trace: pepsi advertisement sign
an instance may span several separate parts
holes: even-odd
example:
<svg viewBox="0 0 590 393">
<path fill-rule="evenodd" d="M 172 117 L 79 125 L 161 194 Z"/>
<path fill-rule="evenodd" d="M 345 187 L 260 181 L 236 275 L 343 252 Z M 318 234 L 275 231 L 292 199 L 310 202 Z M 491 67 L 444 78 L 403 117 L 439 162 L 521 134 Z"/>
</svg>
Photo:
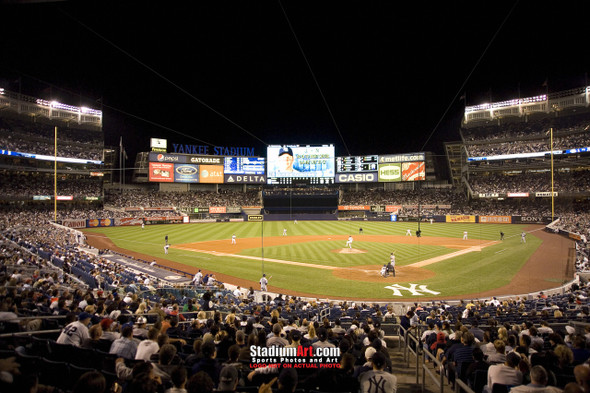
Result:
<svg viewBox="0 0 590 393">
<path fill-rule="evenodd" d="M 160 153 L 154 152 L 149 152 L 149 162 L 172 163 L 187 163 L 187 157 L 189 156 L 185 156 L 174 154 Z"/>
</svg>

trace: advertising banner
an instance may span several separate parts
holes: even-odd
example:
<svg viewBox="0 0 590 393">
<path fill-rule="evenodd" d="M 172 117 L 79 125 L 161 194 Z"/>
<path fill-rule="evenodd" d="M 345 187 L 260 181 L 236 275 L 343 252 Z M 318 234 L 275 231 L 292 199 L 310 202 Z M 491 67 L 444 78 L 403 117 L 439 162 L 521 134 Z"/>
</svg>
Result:
<svg viewBox="0 0 590 393">
<path fill-rule="evenodd" d="M 230 206 L 226 207 L 226 213 L 241 213 L 241 207 L 233 206 Z"/>
<path fill-rule="evenodd" d="M 262 222 L 264 220 L 264 216 L 262 215 L 248 215 L 248 221 L 255 222 Z"/>
<path fill-rule="evenodd" d="M 171 154 L 154 152 L 149 152 L 149 162 L 170 163 L 187 163 L 187 157 L 189 157 L 185 155 Z"/>
<path fill-rule="evenodd" d="M 266 175 L 232 175 L 224 174 L 224 183 L 230 184 L 234 183 L 235 184 L 262 184 L 266 183 Z"/>
<path fill-rule="evenodd" d="M 379 155 L 379 164 L 390 163 L 396 163 L 416 161 L 425 161 L 425 153 L 411 153 L 407 154 L 383 155 Z"/>
<path fill-rule="evenodd" d="M 402 163 L 402 181 L 421 181 L 425 180 L 425 164 L 422 160 L 422 162 L 410 162 Z"/>
<path fill-rule="evenodd" d="M 69 200 L 73 200 L 73 196 L 62 196 L 58 195 L 57 197 L 56 195 L 56 200 L 61 201 Z"/>
<path fill-rule="evenodd" d="M 378 181 L 378 172 L 365 172 L 361 173 L 336 173 L 336 183 L 372 183 Z"/>
<path fill-rule="evenodd" d="M 105 227 L 114 226 L 114 220 L 110 219 L 89 219 L 91 220 L 87 220 L 87 227 Z"/>
<path fill-rule="evenodd" d="M 174 164 L 174 182 L 187 183 L 198 183 L 199 179 L 198 177 L 199 171 L 199 166 L 192 164 Z"/>
<path fill-rule="evenodd" d="M 370 206 L 366 205 L 339 205 L 338 208 L 338 210 L 345 211 L 368 211 L 370 210 Z"/>
<path fill-rule="evenodd" d="M 476 216 L 470 215 L 447 215 L 446 218 L 446 222 L 454 222 L 471 223 L 475 223 L 476 221 Z"/>
<path fill-rule="evenodd" d="M 398 213 L 401 208 L 401 206 L 399 205 L 386 205 L 385 207 L 385 211 L 388 212 L 398 214 Z"/>
<path fill-rule="evenodd" d="M 512 222 L 512 216 L 479 216 L 479 223 L 484 223 L 503 224 L 511 224 Z"/>
<path fill-rule="evenodd" d="M 200 183 L 224 183 L 223 165 L 200 165 L 199 170 Z"/>
<path fill-rule="evenodd" d="M 517 193 L 508 193 L 506 194 L 508 198 L 509 197 L 524 198 L 529 197 L 529 193 L 521 192 Z"/>
<path fill-rule="evenodd" d="M 548 224 L 552 222 L 551 217 L 537 216 L 512 216 L 512 223 L 517 224 L 529 223 L 530 224 Z M 559 217 L 555 217 L 556 220 Z"/>
<path fill-rule="evenodd" d="M 401 175 L 402 177 L 401 170 L 401 163 L 395 163 L 391 164 L 380 164 L 378 172 L 378 182 L 399 182 L 402 180 Z"/>
<path fill-rule="evenodd" d="M 168 163 L 159 163 L 149 162 L 149 181 L 154 182 L 174 182 L 174 164 Z"/>
<path fill-rule="evenodd" d="M 63 220 L 62 225 L 69 228 L 85 228 L 86 226 L 86 220 L 74 219 L 65 219 L 67 220 Z"/>
<path fill-rule="evenodd" d="M 145 219 L 146 224 L 174 224 L 183 223 L 183 217 L 181 216 L 172 216 L 168 217 L 150 217 Z"/>
<path fill-rule="evenodd" d="M 556 197 L 558 196 L 558 192 L 553 192 L 553 196 L 551 192 L 535 192 L 535 197 L 552 197 L 550 196 Z"/>
<path fill-rule="evenodd" d="M 223 157 L 213 156 L 187 156 L 187 162 L 194 164 L 216 165 L 223 165 L 224 163 Z"/>
<path fill-rule="evenodd" d="M 226 213 L 226 207 L 224 206 L 210 206 L 209 209 L 209 213 L 212 214 L 221 214 Z"/>
<path fill-rule="evenodd" d="M 136 226 L 141 225 L 141 224 L 143 220 L 140 218 L 135 218 L 128 217 L 124 218 L 119 218 L 115 219 L 115 226 Z"/>
<path fill-rule="evenodd" d="M 499 194 L 497 193 L 480 193 L 478 194 L 479 198 L 498 198 L 499 196 Z"/>
</svg>

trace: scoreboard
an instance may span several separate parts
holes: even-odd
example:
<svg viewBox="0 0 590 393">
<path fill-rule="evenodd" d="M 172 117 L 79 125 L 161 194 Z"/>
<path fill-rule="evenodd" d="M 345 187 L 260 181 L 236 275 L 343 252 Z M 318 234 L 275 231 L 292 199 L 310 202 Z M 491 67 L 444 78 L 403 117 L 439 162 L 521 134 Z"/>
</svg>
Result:
<svg viewBox="0 0 590 393">
<path fill-rule="evenodd" d="M 257 157 L 225 157 L 224 166 L 224 174 L 252 175 L 265 175 L 265 158 Z"/>
<path fill-rule="evenodd" d="M 378 170 L 378 155 L 369 155 L 367 156 L 354 156 L 336 157 L 336 171 L 340 173 L 353 172 L 373 172 Z"/>
</svg>

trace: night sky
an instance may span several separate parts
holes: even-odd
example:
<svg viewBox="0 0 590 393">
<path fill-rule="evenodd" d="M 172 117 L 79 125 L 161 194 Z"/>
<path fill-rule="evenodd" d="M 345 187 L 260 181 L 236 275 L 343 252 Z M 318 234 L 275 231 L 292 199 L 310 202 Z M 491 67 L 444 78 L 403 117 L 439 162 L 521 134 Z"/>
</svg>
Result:
<svg viewBox="0 0 590 393">
<path fill-rule="evenodd" d="M 103 108 L 106 145 L 118 146 L 120 135 L 132 159 L 137 151 L 148 151 L 150 137 L 168 138 L 168 143 L 254 147 L 256 154 L 264 157 L 266 144 L 336 144 L 336 155 L 404 153 L 426 150 L 442 153 L 442 142 L 459 140 L 458 130 L 464 106 L 486 102 L 540 94 L 584 86 L 589 69 L 588 26 L 589 1 L 498 1 L 492 2 L 304 1 L 294 0 L 153 2 L 152 1 L 112 1 L 48 2 L 0 1 L 0 87 L 69 104 Z"/>
</svg>

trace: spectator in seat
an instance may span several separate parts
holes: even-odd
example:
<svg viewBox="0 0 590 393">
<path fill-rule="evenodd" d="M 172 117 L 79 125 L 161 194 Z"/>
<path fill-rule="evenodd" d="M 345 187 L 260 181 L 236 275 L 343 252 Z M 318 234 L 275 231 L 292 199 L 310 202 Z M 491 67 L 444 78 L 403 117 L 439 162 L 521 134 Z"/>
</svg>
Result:
<svg viewBox="0 0 590 393">
<path fill-rule="evenodd" d="M 83 341 L 89 337 L 88 325 L 91 321 L 92 315 L 85 312 L 83 312 L 78 315 L 78 320 L 71 323 L 66 326 L 62 331 L 60 335 L 57 340 L 57 344 L 67 344 L 79 347 L 81 347 Z"/>
<path fill-rule="evenodd" d="M 506 357 L 506 362 L 503 364 L 493 365 L 488 368 L 488 382 L 484 389 L 484 393 L 488 393 L 492 392 L 492 388 L 494 383 L 513 386 L 520 385 L 522 382 L 523 376 L 519 369 L 518 369 L 521 358 L 517 353 L 511 352 Z"/>
<path fill-rule="evenodd" d="M 519 393 L 558 393 L 563 391 L 557 387 L 551 386 L 547 386 L 548 380 L 548 375 L 546 370 L 540 365 L 535 365 L 537 366 L 533 366 L 530 372 L 531 383 L 524 385 L 516 386 L 511 389 L 510 392 Z"/>
<path fill-rule="evenodd" d="M 115 354 L 119 357 L 127 359 L 135 359 L 139 341 L 133 338 L 133 324 L 124 324 L 122 331 L 122 336 L 118 339 L 113 342 L 110 349 L 109 353 Z"/>
<path fill-rule="evenodd" d="M 160 348 L 157 339 L 158 339 L 159 331 L 157 328 L 153 327 L 148 330 L 148 336 L 146 340 L 142 340 L 138 345 L 135 358 L 137 360 L 141 360 L 150 361 L 151 356 L 159 352 Z"/>
<path fill-rule="evenodd" d="M 380 352 L 375 352 L 372 356 L 370 360 L 372 367 L 372 369 L 361 374 L 359 380 L 362 393 L 374 393 L 378 391 L 384 393 L 395 393 L 397 390 L 397 378 L 392 374 L 384 371 L 385 364 L 386 362 L 385 355 Z M 377 386 L 382 387 L 378 390 L 375 390 Z"/>
<path fill-rule="evenodd" d="M 216 359 L 216 348 L 213 342 L 208 341 L 203 343 L 201 350 L 203 357 L 200 361 L 193 366 L 192 371 L 194 375 L 201 371 L 205 371 L 211 378 L 216 385 L 219 381 L 220 366 Z"/>
</svg>

